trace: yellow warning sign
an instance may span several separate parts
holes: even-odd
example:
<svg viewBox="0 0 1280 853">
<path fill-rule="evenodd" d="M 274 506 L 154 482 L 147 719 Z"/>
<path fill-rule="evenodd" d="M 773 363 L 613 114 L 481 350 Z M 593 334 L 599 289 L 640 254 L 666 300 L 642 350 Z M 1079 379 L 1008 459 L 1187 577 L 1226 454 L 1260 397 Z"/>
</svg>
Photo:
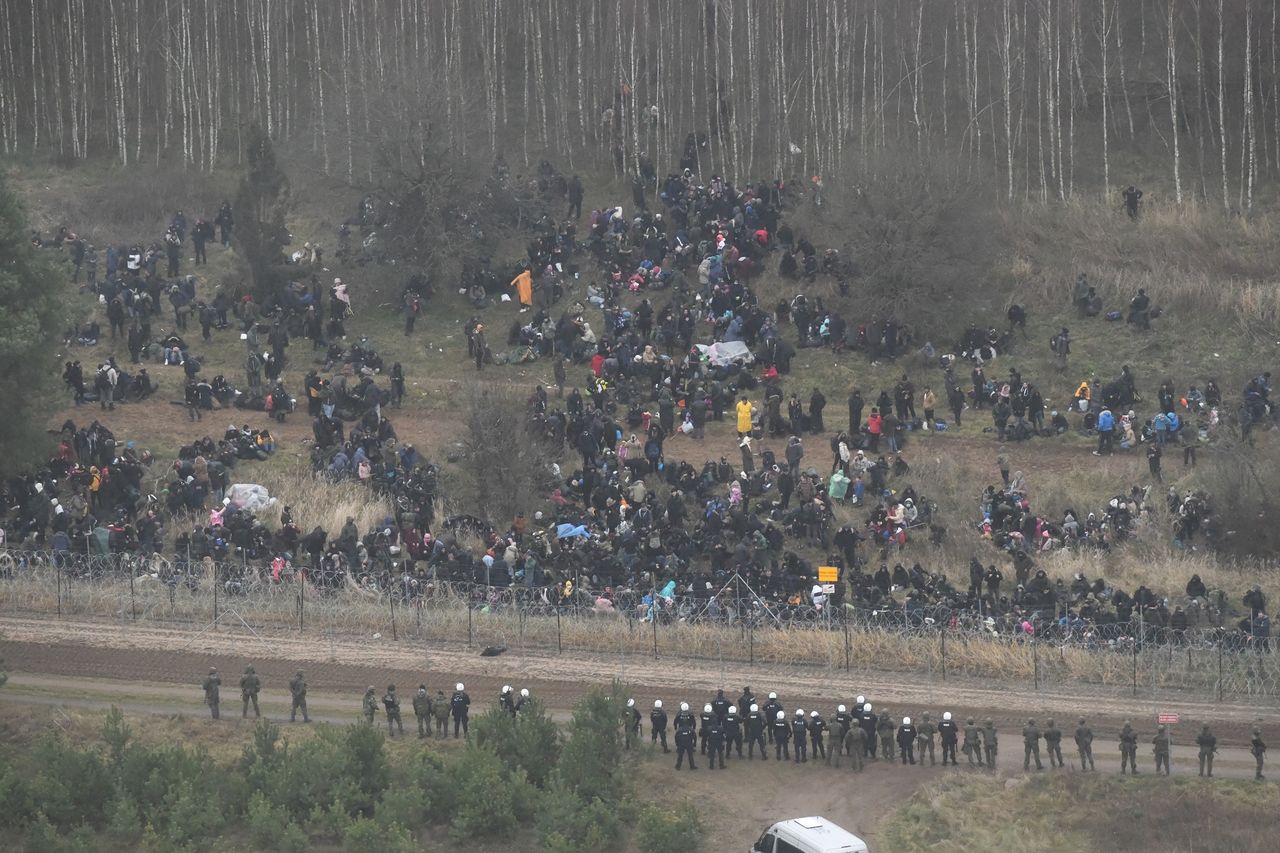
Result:
<svg viewBox="0 0 1280 853">
<path fill-rule="evenodd" d="M 834 583 L 838 582 L 838 578 L 839 572 L 837 567 L 827 566 L 820 566 L 818 569 L 818 581 L 821 583 Z"/>
</svg>

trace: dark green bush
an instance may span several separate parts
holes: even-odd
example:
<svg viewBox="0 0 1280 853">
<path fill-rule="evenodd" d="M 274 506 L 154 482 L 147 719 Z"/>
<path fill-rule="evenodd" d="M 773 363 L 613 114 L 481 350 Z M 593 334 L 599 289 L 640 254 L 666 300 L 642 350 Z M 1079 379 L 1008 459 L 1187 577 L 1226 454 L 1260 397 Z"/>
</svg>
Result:
<svg viewBox="0 0 1280 853">
<path fill-rule="evenodd" d="M 472 722 L 476 743 L 493 751 L 508 768 L 523 770 L 530 782 L 538 787 L 544 787 L 559 758 L 559 736 L 557 726 L 546 713 L 541 704 L 535 701 L 526 705 L 515 718 L 495 705 Z"/>
</svg>

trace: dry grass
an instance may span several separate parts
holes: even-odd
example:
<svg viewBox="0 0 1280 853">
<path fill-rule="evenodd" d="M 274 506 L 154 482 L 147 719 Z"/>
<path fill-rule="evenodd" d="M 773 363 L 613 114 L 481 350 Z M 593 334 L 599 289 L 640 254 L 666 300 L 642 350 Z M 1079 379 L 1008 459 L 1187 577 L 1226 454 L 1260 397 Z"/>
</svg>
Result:
<svg viewBox="0 0 1280 853">
<path fill-rule="evenodd" d="M 1003 849 L 1024 851 L 1095 850 L 1228 851 L 1235 853 L 1270 850 L 1280 826 L 1280 794 L 1275 786 L 1242 781 L 1144 777 L 1127 779 L 1095 774 L 1061 774 L 1030 779 L 1024 784 L 1009 787 L 999 778 L 983 776 L 956 776 L 924 786 L 879 832 L 885 851 L 966 851 L 978 849 Z"/>
<path fill-rule="evenodd" d="M 934 678 L 952 677 L 1007 681 L 1024 685 L 1080 682 L 1127 687 L 1132 682 L 1135 662 L 1131 653 L 1121 650 L 1094 650 L 948 631 L 945 639 L 936 632 L 907 635 L 855 624 L 846 630 L 818 623 L 782 629 L 683 623 L 656 626 L 616 614 L 573 613 L 526 615 L 512 608 L 468 610 L 464 595 L 441 583 L 417 606 L 354 590 L 325 594 L 308 587 L 303 608 L 304 632 L 369 639 L 378 636 L 412 642 L 550 650 L 598 655 L 624 666 L 633 659 L 687 660 L 753 662 L 781 670 L 798 669 L 861 672 L 908 671 Z M 60 601 L 62 615 L 105 619 L 125 624 L 132 620 L 203 627 L 213 617 L 213 586 L 207 576 L 194 593 L 184 587 L 171 591 L 152 578 L 113 582 L 63 582 Z M 1136 660 L 1141 686 L 1217 695 L 1219 657 L 1214 650 L 1151 646 Z M 244 596 L 219 595 L 219 610 L 232 610 L 262 634 L 295 634 L 300 630 L 297 586 L 261 583 Z M 1280 663 L 1272 656 L 1228 655 L 1222 660 L 1224 693 L 1273 696 L 1280 690 Z M 3 585 L 0 612 L 53 614 L 59 608 L 59 593 L 52 572 L 30 571 Z"/>
</svg>

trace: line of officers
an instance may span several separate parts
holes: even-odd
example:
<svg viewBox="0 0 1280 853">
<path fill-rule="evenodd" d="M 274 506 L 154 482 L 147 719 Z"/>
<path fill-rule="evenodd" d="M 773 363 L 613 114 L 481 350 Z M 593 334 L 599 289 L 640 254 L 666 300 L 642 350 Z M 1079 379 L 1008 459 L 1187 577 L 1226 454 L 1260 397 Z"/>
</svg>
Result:
<svg viewBox="0 0 1280 853">
<path fill-rule="evenodd" d="M 996 769 L 999 737 L 992 719 L 984 719 L 980 726 L 970 717 L 962 728 L 947 711 L 936 725 L 927 711 L 916 724 L 910 717 L 895 718 L 889 710 L 876 711 L 863 695 L 857 696 L 851 709 L 840 703 L 830 726 L 818 710 L 787 712 L 776 693 L 770 692 L 762 707 L 747 686 L 735 704 L 720 689 L 697 717 L 686 702 L 681 703 L 674 719 L 677 771 L 687 762 L 690 770 L 696 769 L 695 750 L 709 759 L 711 768 L 725 769 L 726 758 L 742 758 L 745 739 L 747 760 L 753 760 L 758 746 L 761 760 L 768 760 L 767 744 L 773 744 L 775 759 L 806 763 L 810 758 L 840 767 L 843 758 L 848 758 L 854 770 L 862 770 L 866 759 L 893 761 L 896 755 L 904 765 L 922 763 L 936 764 L 935 737 L 942 750 L 942 765 L 958 766 L 957 749 L 964 753 L 970 766 Z M 1050 719 L 1043 731 L 1032 718 L 1023 729 L 1024 769 L 1044 770 L 1040 750 L 1043 741 L 1051 767 L 1064 767 L 1061 745 L 1065 733 Z M 670 720 L 661 700 L 655 700 L 649 714 L 651 742 L 669 753 L 667 734 Z M 1094 770 L 1093 733 L 1085 718 L 1080 718 L 1073 734 L 1082 769 Z M 1137 735 L 1129 721 L 1125 721 L 1118 740 L 1122 762 L 1121 773 L 1136 772 Z M 1206 722 L 1197 738 L 1201 776 L 1212 776 L 1216 738 Z M 1169 773 L 1172 739 L 1167 726 L 1161 725 L 1152 742 L 1157 772 Z M 642 716 L 633 699 L 628 699 L 624 719 L 627 749 L 641 739 Z M 1261 780 L 1266 747 L 1259 728 L 1254 727 L 1251 749 L 1256 761 L 1256 779 Z"/>
</svg>

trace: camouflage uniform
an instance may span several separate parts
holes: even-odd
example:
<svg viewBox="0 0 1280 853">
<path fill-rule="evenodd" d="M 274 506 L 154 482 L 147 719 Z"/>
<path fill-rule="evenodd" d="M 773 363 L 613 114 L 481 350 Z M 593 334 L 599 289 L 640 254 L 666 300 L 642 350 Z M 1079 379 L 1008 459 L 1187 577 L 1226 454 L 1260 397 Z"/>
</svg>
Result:
<svg viewBox="0 0 1280 853">
<path fill-rule="evenodd" d="M 307 709 L 306 698 L 307 687 L 302 670 L 298 670 L 289 684 L 292 698 L 290 722 L 296 722 L 296 713 L 300 710 L 304 719 L 304 723 L 309 723 L 310 721 Z"/>
<path fill-rule="evenodd" d="M 251 702 L 255 712 L 255 717 L 260 717 L 258 698 L 260 690 L 260 680 L 252 665 L 246 667 L 245 671 L 240 680 L 243 706 L 242 713 L 242 718 L 247 717 L 247 712 Z"/>
<path fill-rule="evenodd" d="M 206 703 L 210 708 L 212 719 L 216 720 L 219 719 L 220 691 L 221 680 L 220 676 L 215 668 L 211 668 L 208 675 L 202 684 Z"/>
<path fill-rule="evenodd" d="M 430 719 L 432 715 L 432 700 L 426 689 L 425 685 L 420 685 L 412 700 L 413 708 L 417 723 L 419 738 L 429 737 L 431 733 Z"/>
<path fill-rule="evenodd" d="M 1092 746 L 1093 734 L 1091 729 L 1084 718 L 1080 718 L 1074 737 L 1079 753 L 1082 771 L 1086 769 L 1086 764 L 1088 770 L 1094 770 L 1094 762 L 1092 754 Z"/>
</svg>

